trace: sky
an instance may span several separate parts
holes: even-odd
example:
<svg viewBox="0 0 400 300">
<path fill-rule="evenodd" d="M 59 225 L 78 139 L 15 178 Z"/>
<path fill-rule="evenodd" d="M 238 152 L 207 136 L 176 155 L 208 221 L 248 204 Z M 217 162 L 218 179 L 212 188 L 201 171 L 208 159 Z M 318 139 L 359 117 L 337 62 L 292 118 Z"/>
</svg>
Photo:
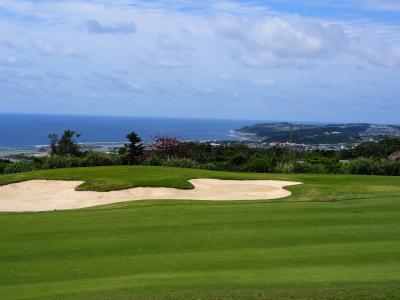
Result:
<svg viewBox="0 0 400 300">
<path fill-rule="evenodd" d="M 274 0 L 268 1 L 254 0 L 201 0 L 0 0 L 0 112 L 167 117 L 339 122 L 400 123 L 400 0 Z"/>
</svg>

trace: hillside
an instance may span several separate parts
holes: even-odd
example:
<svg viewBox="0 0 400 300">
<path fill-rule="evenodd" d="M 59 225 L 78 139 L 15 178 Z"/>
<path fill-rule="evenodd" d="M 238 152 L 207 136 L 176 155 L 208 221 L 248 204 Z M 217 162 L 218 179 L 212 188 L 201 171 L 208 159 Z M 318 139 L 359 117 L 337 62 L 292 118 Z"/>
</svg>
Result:
<svg viewBox="0 0 400 300">
<path fill-rule="evenodd" d="M 261 140 L 267 142 L 287 142 L 291 139 L 293 143 L 306 144 L 328 144 L 351 143 L 349 144 L 359 143 L 365 140 L 378 140 L 386 136 L 400 136 L 400 126 L 394 125 L 380 125 L 363 123 L 351 124 L 292 124 L 285 122 L 278 123 L 267 123 L 257 124 L 250 126 L 246 126 L 236 130 L 236 134 L 251 140 Z"/>
</svg>

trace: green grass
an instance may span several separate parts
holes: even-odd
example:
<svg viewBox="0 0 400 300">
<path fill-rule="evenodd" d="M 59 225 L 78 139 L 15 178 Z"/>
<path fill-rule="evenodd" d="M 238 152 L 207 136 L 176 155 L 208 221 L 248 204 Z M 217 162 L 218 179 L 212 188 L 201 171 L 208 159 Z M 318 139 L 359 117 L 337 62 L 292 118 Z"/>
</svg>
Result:
<svg viewBox="0 0 400 300">
<path fill-rule="evenodd" d="M 192 178 L 247 179 L 282 179 L 303 181 L 304 185 L 289 187 L 294 196 L 282 200 L 247 202 L 145 201 L 130 202 L 83 210 L 36 213 L 0 213 L 0 299 L 242 299 L 400 299 L 400 177 L 388 177 L 316 175 L 274 175 L 227 173 L 197 170 L 139 167 L 101 167 L 99 168 L 69 169 L 0 176 L 0 184 L 32 179 L 76 179 L 86 181 L 79 189 L 108 190 L 144 185 L 192 188 L 186 180 Z"/>
</svg>

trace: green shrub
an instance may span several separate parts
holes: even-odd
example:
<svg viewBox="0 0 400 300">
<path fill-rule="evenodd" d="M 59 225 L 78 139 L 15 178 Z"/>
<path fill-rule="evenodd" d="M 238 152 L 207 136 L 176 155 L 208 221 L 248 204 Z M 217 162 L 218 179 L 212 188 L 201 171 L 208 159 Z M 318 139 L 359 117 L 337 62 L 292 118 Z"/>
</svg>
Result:
<svg viewBox="0 0 400 300">
<path fill-rule="evenodd" d="M 48 157 L 43 161 L 41 169 L 50 169 L 67 168 L 80 167 L 84 166 L 83 159 L 77 157 L 65 156 L 61 156 L 56 155 Z"/>
<path fill-rule="evenodd" d="M 392 176 L 400 176 L 400 161 L 398 158 L 396 161 L 386 160 L 382 162 L 382 167 L 385 175 Z"/>
<path fill-rule="evenodd" d="M 329 167 L 323 164 L 310 164 L 307 166 L 306 173 L 321 174 L 325 174 L 329 173 L 328 169 Z"/>
<path fill-rule="evenodd" d="M 34 167 L 32 162 L 26 160 L 22 160 L 17 162 L 9 164 L 5 167 L 4 172 L 6 174 L 11 174 L 15 173 L 26 172 L 34 170 Z"/>
<path fill-rule="evenodd" d="M 122 164 L 123 161 L 121 156 L 116 154 L 112 154 L 101 152 L 92 152 L 94 151 L 86 153 L 82 160 L 82 164 L 85 166 L 105 166 L 118 165 Z"/>
<path fill-rule="evenodd" d="M 346 173 L 352 174 L 369 175 L 379 175 L 396 176 L 400 175 L 400 161 L 391 161 L 387 159 L 381 159 L 365 158 L 361 157 L 363 158 L 358 158 L 352 161 L 344 166 Z"/>
<path fill-rule="evenodd" d="M 6 168 L 10 163 L 2 162 L 0 162 L 0 174 L 4 173 L 4 171 Z"/>
<path fill-rule="evenodd" d="M 235 153 L 229 161 L 230 165 L 234 168 L 242 165 L 246 163 L 247 161 L 247 160 L 246 156 L 241 153 L 237 153 L 236 155 Z"/>
<path fill-rule="evenodd" d="M 165 166 L 170 167 L 189 168 L 200 168 L 200 165 L 196 162 L 194 160 L 188 159 L 173 159 L 169 160 L 163 161 L 162 165 Z"/>
<path fill-rule="evenodd" d="M 41 164 L 41 169 L 48 169 L 69 168 L 80 167 L 103 166 L 118 165 L 122 164 L 122 156 L 115 154 L 111 154 L 99 152 L 87 152 L 83 157 L 61 156 L 56 155 L 48 157 L 43 160 Z"/>
<path fill-rule="evenodd" d="M 144 160 L 142 164 L 144 165 L 151 166 L 161 166 L 162 162 L 161 158 L 160 157 L 156 155 L 152 155 Z"/>
<path fill-rule="evenodd" d="M 374 159 L 370 158 L 366 158 L 362 157 L 363 158 L 358 158 L 352 161 L 346 165 L 346 168 L 349 174 L 372 175 L 376 173 L 378 168 Z"/>
<path fill-rule="evenodd" d="M 275 170 L 276 172 L 285 174 L 294 173 L 295 169 L 295 164 L 291 162 L 284 162 L 286 163 L 282 163 L 278 164 Z"/>
<path fill-rule="evenodd" d="M 271 159 L 269 157 L 263 156 L 265 157 L 260 157 L 252 156 L 246 165 L 245 169 L 250 172 L 254 172 L 261 173 L 271 172 L 273 168 Z"/>
<path fill-rule="evenodd" d="M 205 164 L 213 167 L 212 171 L 213 170 L 220 171 L 229 171 L 236 170 L 236 172 L 238 168 L 234 168 L 230 163 L 230 162 L 223 161 L 221 162 L 214 162 L 210 164 Z"/>
<path fill-rule="evenodd" d="M 207 164 L 203 164 L 202 167 L 203 169 L 212 170 L 218 170 L 218 167 L 213 163 L 205 163 Z"/>
</svg>

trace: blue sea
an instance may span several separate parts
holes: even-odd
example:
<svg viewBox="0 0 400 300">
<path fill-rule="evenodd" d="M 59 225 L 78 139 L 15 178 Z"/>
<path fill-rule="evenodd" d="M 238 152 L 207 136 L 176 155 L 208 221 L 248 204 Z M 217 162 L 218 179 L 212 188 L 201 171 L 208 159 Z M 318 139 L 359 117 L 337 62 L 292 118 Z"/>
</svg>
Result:
<svg viewBox="0 0 400 300">
<path fill-rule="evenodd" d="M 187 140 L 205 141 L 232 140 L 237 138 L 232 134 L 232 130 L 257 123 L 256 121 L 242 120 L 191 119 L 156 118 L 136 117 L 81 116 L 53 115 L 25 114 L 2 114 L 0 116 L 0 147 L 5 148 L 29 148 L 48 144 L 48 134 L 53 133 L 62 134 L 63 130 L 70 129 L 82 135 L 77 142 L 87 143 L 98 142 L 123 142 L 127 133 L 134 131 L 138 133 L 144 141 L 151 141 L 155 136 L 165 135 Z"/>
</svg>

